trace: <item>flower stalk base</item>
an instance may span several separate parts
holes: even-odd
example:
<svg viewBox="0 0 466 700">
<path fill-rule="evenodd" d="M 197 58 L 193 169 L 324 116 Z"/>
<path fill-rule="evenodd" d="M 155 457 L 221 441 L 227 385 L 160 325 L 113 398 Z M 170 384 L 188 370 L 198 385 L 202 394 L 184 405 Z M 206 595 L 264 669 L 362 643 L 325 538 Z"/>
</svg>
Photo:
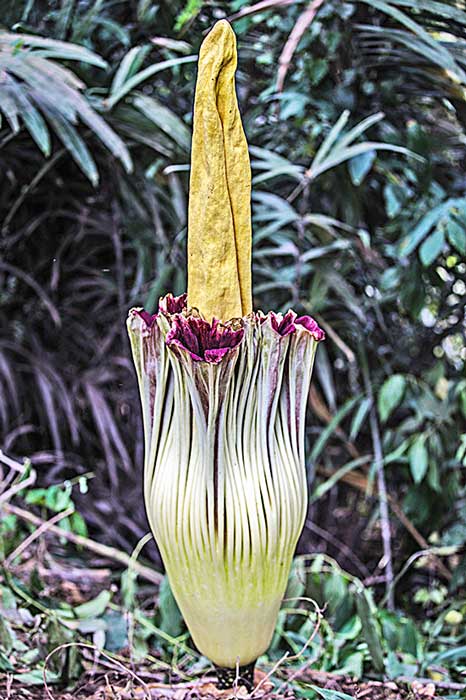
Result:
<svg viewBox="0 0 466 700">
<path fill-rule="evenodd" d="M 219 690 L 227 690 L 236 686 L 244 685 L 248 692 L 252 692 L 254 685 L 254 679 L 255 661 L 249 664 L 235 668 L 229 668 L 216 666 L 217 686 Z"/>
</svg>

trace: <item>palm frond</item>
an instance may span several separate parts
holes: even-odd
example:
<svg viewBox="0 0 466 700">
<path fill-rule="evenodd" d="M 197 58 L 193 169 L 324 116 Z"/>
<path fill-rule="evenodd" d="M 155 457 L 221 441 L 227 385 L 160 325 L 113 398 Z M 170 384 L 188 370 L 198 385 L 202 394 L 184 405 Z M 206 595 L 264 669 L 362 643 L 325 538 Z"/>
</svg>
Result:
<svg viewBox="0 0 466 700">
<path fill-rule="evenodd" d="M 344 111 L 318 150 L 305 174 L 311 180 L 315 180 L 318 176 L 342 163 L 372 151 L 389 151 L 409 156 L 418 160 L 423 160 L 420 156 L 403 147 L 389 143 L 370 141 L 355 143 L 357 138 L 370 128 L 374 124 L 380 121 L 384 117 L 383 113 L 374 114 L 364 119 L 344 135 L 343 130 L 349 117 L 349 111 Z"/>
<path fill-rule="evenodd" d="M 104 68 L 107 64 L 93 52 L 81 46 L 39 37 L 0 32 L 0 66 L 3 76 L 0 86 L 0 108 L 14 133 L 19 132 L 21 121 L 45 157 L 51 154 L 50 128 L 61 141 L 72 157 L 93 184 L 98 182 L 98 173 L 96 164 L 77 128 L 79 122 L 88 127 L 91 131 L 115 157 L 121 161 L 128 172 L 132 170 L 132 162 L 128 149 L 122 140 L 96 111 L 82 93 L 86 86 L 73 72 L 57 63 L 56 59 L 74 60 Z"/>
<path fill-rule="evenodd" d="M 373 67 L 396 66 L 397 71 L 403 70 L 414 75 L 418 83 L 423 83 L 427 91 L 431 92 L 432 84 L 440 86 L 439 95 L 449 91 L 455 97 L 465 98 L 464 90 L 458 91 L 458 86 L 466 86 L 465 57 L 464 51 L 466 34 L 466 6 L 462 3 L 441 2 L 433 0 L 354 0 L 366 5 L 386 16 L 388 23 L 363 23 L 355 26 L 359 31 L 359 54 L 364 63 Z"/>
</svg>

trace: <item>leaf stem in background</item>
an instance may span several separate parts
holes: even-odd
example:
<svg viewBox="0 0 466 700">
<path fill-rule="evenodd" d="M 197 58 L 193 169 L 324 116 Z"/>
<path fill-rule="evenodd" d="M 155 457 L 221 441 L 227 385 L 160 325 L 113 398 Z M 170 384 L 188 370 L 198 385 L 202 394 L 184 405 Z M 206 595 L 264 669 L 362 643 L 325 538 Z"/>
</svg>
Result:
<svg viewBox="0 0 466 700">
<path fill-rule="evenodd" d="M 2 232 L 6 232 L 8 229 L 10 224 L 18 210 L 22 205 L 24 201 L 29 194 L 46 174 L 51 170 L 59 159 L 66 153 L 66 149 L 63 148 L 58 151 L 48 160 L 44 164 L 30 182 L 29 184 L 22 188 L 19 196 L 12 205 L 5 218 L 2 227 Z"/>
<path fill-rule="evenodd" d="M 393 582 L 394 578 L 392 553 L 391 544 L 391 533 L 387 490 L 384 469 L 384 462 L 382 444 L 380 432 L 370 377 L 367 359 L 364 350 L 361 354 L 361 365 L 365 389 L 371 404 L 369 415 L 370 427 L 373 445 L 375 470 L 377 475 L 379 505 L 382 536 L 384 554 L 383 559 L 386 576 L 386 592 L 387 606 L 389 610 L 394 610 L 394 597 Z"/>
<path fill-rule="evenodd" d="M 285 80 L 292 58 L 303 35 L 313 20 L 324 0 L 312 0 L 307 7 L 299 16 L 284 46 L 279 58 L 279 66 L 277 78 L 276 89 L 277 94 L 281 94 L 284 86 Z"/>
</svg>

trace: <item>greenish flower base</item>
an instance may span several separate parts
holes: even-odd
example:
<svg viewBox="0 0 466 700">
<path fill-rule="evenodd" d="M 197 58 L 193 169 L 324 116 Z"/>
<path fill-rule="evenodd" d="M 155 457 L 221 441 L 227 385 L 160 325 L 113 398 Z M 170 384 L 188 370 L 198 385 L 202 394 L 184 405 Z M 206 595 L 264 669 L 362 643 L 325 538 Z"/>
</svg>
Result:
<svg viewBox="0 0 466 700">
<path fill-rule="evenodd" d="M 217 686 L 219 690 L 226 690 L 236 686 L 244 685 L 249 692 L 253 691 L 254 683 L 254 677 L 255 661 L 249 664 L 235 668 L 230 668 L 215 666 L 217 678 Z"/>
</svg>

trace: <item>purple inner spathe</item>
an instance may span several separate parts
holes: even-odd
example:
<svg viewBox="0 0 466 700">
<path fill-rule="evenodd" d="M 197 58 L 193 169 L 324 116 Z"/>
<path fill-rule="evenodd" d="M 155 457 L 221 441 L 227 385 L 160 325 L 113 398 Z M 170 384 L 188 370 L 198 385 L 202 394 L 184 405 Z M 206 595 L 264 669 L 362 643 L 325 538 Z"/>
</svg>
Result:
<svg viewBox="0 0 466 700">
<path fill-rule="evenodd" d="M 235 330 L 223 325 L 218 319 L 213 319 L 212 325 L 200 317 L 191 316 L 186 318 L 179 313 L 172 318 L 172 325 L 166 337 L 167 346 L 176 346 L 187 352 L 195 362 L 206 361 L 213 364 L 218 364 L 225 355 L 239 345 L 243 338 L 245 332 L 242 328 Z"/>
<path fill-rule="evenodd" d="M 272 327 L 280 336 L 284 337 L 296 331 L 295 323 L 296 315 L 291 309 L 285 315 L 277 314 L 271 310 L 268 315 Z"/>
<path fill-rule="evenodd" d="M 170 293 L 159 299 L 159 311 L 160 311 L 166 314 L 174 314 L 181 313 L 187 306 L 187 293 L 184 293 L 178 296 L 174 296 Z"/>
</svg>

